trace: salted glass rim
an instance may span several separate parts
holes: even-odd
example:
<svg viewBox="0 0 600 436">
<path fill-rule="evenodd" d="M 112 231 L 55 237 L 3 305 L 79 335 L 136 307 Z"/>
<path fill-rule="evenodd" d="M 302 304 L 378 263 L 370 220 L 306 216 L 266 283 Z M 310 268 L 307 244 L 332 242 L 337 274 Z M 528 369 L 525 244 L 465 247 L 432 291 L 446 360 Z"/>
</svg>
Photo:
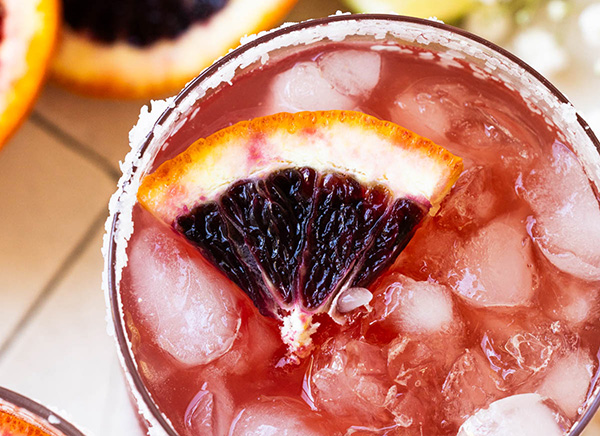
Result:
<svg viewBox="0 0 600 436">
<path fill-rule="evenodd" d="M 570 101 L 547 79 L 525 62 L 501 47 L 467 31 L 437 21 L 399 15 L 383 14 L 339 14 L 332 16 L 315 19 L 293 24 L 288 24 L 260 35 L 237 48 L 218 60 L 202 72 L 181 91 L 161 114 L 137 150 L 138 156 L 142 156 L 153 141 L 156 127 L 166 125 L 172 113 L 177 116 L 176 108 L 192 93 L 230 61 L 242 55 L 249 50 L 278 37 L 289 33 L 342 21 L 353 21 L 364 22 L 381 20 L 400 24 L 407 23 L 419 25 L 456 34 L 464 39 L 481 45 L 519 67 L 536 80 L 560 103 L 571 105 Z M 160 411 L 150 395 L 139 374 L 123 327 L 115 267 L 117 247 L 116 238 L 121 210 L 115 210 L 107 221 L 108 243 L 105 260 L 107 297 L 110 303 L 109 309 L 119 350 L 128 380 L 133 385 L 150 412 L 152 417 L 169 436 L 179 436 L 170 423 Z M 600 406 L 600 394 L 596 388 L 595 397 L 589 404 L 587 410 L 571 429 L 569 436 L 579 436 Z M 600 155 L 600 142 L 584 119 L 576 112 L 576 121 Z M 134 163 L 129 179 L 120 181 L 119 188 L 132 181 L 138 168 Z M 147 422 L 149 417 L 143 416 Z M 320 39 L 326 39 L 325 35 Z"/>
<path fill-rule="evenodd" d="M 66 436 L 84 436 L 84 434 L 58 414 L 39 403 L 14 391 L 0 387 L 0 410 L 7 410 L 1 406 L 5 404 L 16 406 L 16 408 L 25 410 L 43 421 L 41 424 L 45 425 L 51 430 L 57 430 Z"/>
</svg>

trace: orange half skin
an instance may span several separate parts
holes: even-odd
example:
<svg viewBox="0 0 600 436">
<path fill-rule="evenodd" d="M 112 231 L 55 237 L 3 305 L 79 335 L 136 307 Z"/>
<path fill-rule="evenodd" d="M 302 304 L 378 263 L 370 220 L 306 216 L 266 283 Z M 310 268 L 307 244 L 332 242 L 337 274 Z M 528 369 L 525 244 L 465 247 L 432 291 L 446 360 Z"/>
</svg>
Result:
<svg viewBox="0 0 600 436">
<path fill-rule="evenodd" d="M 207 46 L 216 46 L 218 49 L 203 53 L 198 40 L 197 50 L 187 54 L 197 62 L 193 71 L 178 71 L 175 60 L 175 68 L 170 68 L 163 76 L 145 77 L 148 70 L 160 70 L 160 64 L 155 68 L 149 64 L 139 68 L 131 67 L 130 74 L 126 71 L 128 58 L 123 57 L 122 62 L 113 61 L 125 69 L 120 71 L 117 65 L 106 68 L 106 62 L 99 61 L 96 69 L 93 61 L 100 58 L 113 63 L 110 51 L 114 46 L 101 43 L 96 43 L 65 26 L 57 55 L 52 66 L 52 79 L 68 89 L 83 95 L 101 98 L 134 99 L 163 97 L 177 92 L 216 60 L 240 44 L 240 39 L 246 35 L 253 34 L 279 24 L 292 8 L 298 0 L 275 0 L 273 6 L 265 10 L 258 20 L 241 26 L 229 23 L 226 35 L 217 35 L 211 40 L 205 40 L 201 42 Z M 253 6 L 255 0 L 230 0 L 230 4 L 222 11 L 215 13 L 216 18 L 229 6 L 234 7 L 234 3 L 248 3 Z M 145 50 L 152 50 L 158 43 L 139 49 L 129 48 L 140 55 Z M 75 62 L 78 58 L 82 62 Z"/>
<path fill-rule="evenodd" d="M 20 77 L 14 78 L 8 92 L 0 98 L 4 98 L 6 102 L 5 108 L 0 115 L 0 148 L 4 145 L 24 120 L 30 111 L 44 82 L 49 64 L 53 54 L 56 43 L 60 21 L 60 5 L 59 0 L 37 0 L 38 25 L 30 41 L 26 57 L 27 71 Z M 22 0 L 20 1 L 32 3 L 34 0 Z M 4 20 L 10 20 L 10 16 L 6 16 Z"/>
</svg>

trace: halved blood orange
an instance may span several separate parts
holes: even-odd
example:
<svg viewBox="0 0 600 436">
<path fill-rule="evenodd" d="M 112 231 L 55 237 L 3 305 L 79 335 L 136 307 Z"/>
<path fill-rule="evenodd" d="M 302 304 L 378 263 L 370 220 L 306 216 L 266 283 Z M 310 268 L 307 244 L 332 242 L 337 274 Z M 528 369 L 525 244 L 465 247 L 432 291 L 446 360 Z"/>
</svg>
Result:
<svg viewBox="0 0 600 436">
<path fill-rule="evenodd" d="M 25 117 L 32 105 L 43 81 L 57 36 L 59 17 L 59 9 L 58 0 L 0 0 L 0 147 L 6 142 Z"/>
<path fill-rule="evenodd" d="M 159 96 L 168 93 L 176 92 L 215 60 L 239 44 L 241 37 L 270 27 L 278 23 L 292 7 L 297 0 L 63 0 L 65 23 L 62 42 L 52 68 L 55 79 L 60 83 L 81 93 L 104 97 L 130 98 Z"/>
<path fill-rule="evenodd" d="M 282 113 L 239 123 L 198 141 L 144 179 L 138 193 L 139 202 L 157 217 L 173 227 L 199 249 L 201 253 L 244 291 L 262 314 L 282 320 L 282 338 L 294 354 L 302 356 L 311 346 L 310 336 L 317 326 L 312 324 L 313 314 L 327 312 L 338 321 L 343 319 L 336 311 L 336 298 L 350 290 L 366 287 L 390 265 L 408 242 L 417 226 L 431 212 L 435 210 L 462 171 L 462 160 L 430 141 L 394 124 L 361 113 L 348 111 L 324 111 L 320 112 Z"/>
</svg>

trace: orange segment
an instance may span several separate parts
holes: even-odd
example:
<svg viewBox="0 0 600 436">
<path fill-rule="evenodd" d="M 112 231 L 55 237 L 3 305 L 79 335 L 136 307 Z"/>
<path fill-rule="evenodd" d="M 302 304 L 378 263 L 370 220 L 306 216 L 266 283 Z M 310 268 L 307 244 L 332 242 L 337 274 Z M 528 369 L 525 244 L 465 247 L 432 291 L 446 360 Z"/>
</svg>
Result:
<svg viewBox="0 0 600 436">
<path fill-rule="evenodd" d="M 306 166 L 321 170 L 334 170 L 351 175 L 363 182 L 378 182 L 388 187 L 396 198 L 407 196 L 436 207 L 448 192 L 462 171 L 462 160 L 431 141 L 390 122 L 381 120 L 362 113 L 350 111 L 322 111 L 318 112 L 282 113 L 239 123 L 198 141 L 177 157 L 165 163 L 153 174 L 145 178 L 137 195 L 141 203 L 164 221 L 170 223 L 185 210 L 191 210 L 199 199 L 211 199 L 227 186 L 235 181 L 258 173 L 288 166 Z"/>
<path fill-rule="evenodd" d="M 109 44 L 96 41 L 82 32 L 77 32 L 65 26 L 60 47 L 52 67 L 53 75 L 56 81 L 78 92 L 98 97 L 121 98 L 141 98 L 154 97 L 176 92 L 218 58 L 237 46 L 243 36 L 254 33 L 278 24 L 293 6 L 297 0 L 269 0 L 258 2 L 254 0 L 229 0 L 226 6 L 207 21 L 195 24 L 175 39 L 163 39 L 147 46 L 136 46 L 122 40 Z"/>
<path fill-rule="evenodd" d="M 59 20 L 59 7 L 58 0 L 3 0 L 0 4 L 4 9 L 2 31 L 2 36 L 0 44 L 0 147 L 5 143 L 25 117 L 32 105 L 43 81 L 57 36 Z"/>
</svg>

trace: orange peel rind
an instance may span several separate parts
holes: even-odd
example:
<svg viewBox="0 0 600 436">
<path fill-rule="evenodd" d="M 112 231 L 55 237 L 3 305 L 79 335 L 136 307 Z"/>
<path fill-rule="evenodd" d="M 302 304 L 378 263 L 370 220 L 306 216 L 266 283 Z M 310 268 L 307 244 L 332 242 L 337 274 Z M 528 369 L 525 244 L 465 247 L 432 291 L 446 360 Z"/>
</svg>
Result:
<svg viewBox="0 0 600 436">
<path fill-rule="evenodd" d="M 431 141 L 397 125 L 359 112 L 334 110 L 313 112 L 281 113 L 238 123 L 196 142 L 181 154 L 160 166 L 155 172 L 144 179 L 138 193 L 138 199 L 145 207 L 167 223 L 172 223 L 179 214 L 194 207 L 198 199 L 210 199 L 236 180 L 286 166 L 307 166 L 323 170 L 335 170 L 353 175 L 360 181 L 381 183 L 389 188 L 395 197 L 408 196 L 436 207 L 450 190 L 462 171 L 462 160 Z"/>
<path fill-rule="evenodd" d="M 60 19 L 60 9 L 58 0 L 4 0 L 2 4 L 4 11 L 3 33 L 0 45 L 0 62 L 2 66 L 0 70 L 0 147 L 7 141 L 27 115 L 33 104 L 44 80 L 57 38 Z"/>
</svg>

